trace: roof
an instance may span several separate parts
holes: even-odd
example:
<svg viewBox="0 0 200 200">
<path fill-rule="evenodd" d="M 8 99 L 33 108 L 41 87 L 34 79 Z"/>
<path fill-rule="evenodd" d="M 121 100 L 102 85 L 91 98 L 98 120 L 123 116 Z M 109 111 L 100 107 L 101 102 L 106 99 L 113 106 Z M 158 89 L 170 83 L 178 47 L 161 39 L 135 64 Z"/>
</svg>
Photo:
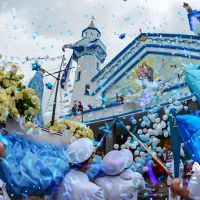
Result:
<svg viewBox="0 0 200 200">
<path fill-rule="evenodd" d="M 112 66 L 113 63 L 124 53 L 132 46 L 140 40 L 143 36 L 152 37 L 157 37 L 164 38 L 162 37 L 180 39 L 180 38 L 185 39 L 189 39 L 200 40 L 200 36 L 191 35 L 177 34 L 160 33 L 141 33 L 141 34 L 137 36 L 134 40 L 121 51 L 109 62 L 103 67 L 101 71 L 99 71 L 93 78 L 92 76 L 91 82 L 94 82 L 99 76 L 103 75 L 103 73 L 108 67 Z"/>
<path fill-rule="evenodd" d="M 94 24 L 93 20 L 92 20 L 88 27 L 89 28 L 96 28 Z"/>
<path fill-rule="evenodd" d="M 82 33 L 82 37 L 83 35 L 83 34 L 86 30 L 90 29 L 95 30 L 101 35 L 101 32 L 98 30 L 99 29 L 95 27 L 94 22 L 92 19 L 88 27 L 83 30 Z"/>
<path fill-rule="evenodd" d="M 200 36 L 187 35 L 177 34 L 164 34 L 154 33 L 152 34 L 148 33 L 144 34 L 145 33 L 141 34 L 126 47 L 116 56 L 100 71 L 91 79 L 91 82 L 93 82 L 100 78 L 100 77 L 104 77 L 105 79 L 100 85 L 96 83 L 97 87 L 91 94 L 92 96 L 96 95 L 99 91 L 102 91 L 102 95 L 109 91 L 110 88 L 124 76 L 129 71 L 133 68 L 133 64 L 124 71 L 121 71 L 127 67 L 132 60 L 135 59 L 134 65 L 147 55 L 150 54 L 159 54 L 175 56 L 182 57 L 186 57 L 196 59 L 200 59 L 200 56 L 198 56 L 200 49 L 195 47 L 190 47 L 191 43 L 198 44 L 199 44 L 200 38 Z M 170 38 L 174 40 L 176 42 L 176 41 L 181 39 L 181 41 L 179 42 L 190 41 L 189 47 L 185 46 L 181 46 L 183 45 L 182 43 L 178 45 L 176 43 L 174 44 L 168 45 L 170 44 L 157 44 L 153 42 L 149 43 L 145 43 L 141 45 L 139 49 L 138 44 L 138 42 L 144 40 L 140 40 L 145 36 L 148 36 L 149 39 L 154 40 L 157 38 L 157 40 L 164 40 L 169 41 Z M 113 66 L 114 62 L 118 60 L 122 56 L 130 49 L 134 47 L 135 44 L 134 52 L 127 60 L 109 75 L 105 78 L 105 73 L 107 73 L 109 68 Z M 173 49 L 179 51 L 187 51 L 186 55 L 180 52 L 174 53 L 164 52 L 160 52 L 159 50 L 160 48 L 167 49 Z M 150 50 L 148 50 L 148 48 L 152 48 L 156 49 L 154 51 Z M 142 53 L 139 57 L 137 60 L 137 56 L 141 53 Z"/>
</svg>

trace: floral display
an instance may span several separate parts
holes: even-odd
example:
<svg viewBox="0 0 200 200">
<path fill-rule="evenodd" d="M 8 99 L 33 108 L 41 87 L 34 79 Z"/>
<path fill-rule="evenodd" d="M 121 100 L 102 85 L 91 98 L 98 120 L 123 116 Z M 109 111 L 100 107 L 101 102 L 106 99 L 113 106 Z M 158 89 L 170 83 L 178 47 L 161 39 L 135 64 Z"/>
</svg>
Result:
<svg viewBox="0 0 200 200">
<path fill-rule="evenodd" d="M 92 139 L 94 138 L 93 131 L 88 127 L 83 124 L 80 123 L 75 121 L 67 120 L 68 119 L 60 121 L 55 121 L 54 127 L 53 125 L 52 127 L 50 123 L 46 124 L 46 127 L 50 129 L 51 132 L 59 132 L 64 133 L 65 130 L 69 131 L 69 133 L 77 139 L 82 137 L 86 137 L 90 139 Z"/>
<path fill-rule="evenodd" d="M 37 115 L 39 111 L 40 107 L 40 102 L 39 98 L 35 95 L 35 91 L 33 89 L 29 88 L 24 85 L 23 84 L 21 80 L 24 78 L 24 75 L 17 74 L 17 66 L 13 64 L 11 70 L 12 71 L 5 72 L 2 67 L 1 69 L 0 67 L 0 122 L 5 122 L 8 116 L 8 115 L 14 118 L 17 118 L 24 117 L 25 121 L 25 124 L 29 129 L 32 125 L 32 121 Z"/>
</svg>

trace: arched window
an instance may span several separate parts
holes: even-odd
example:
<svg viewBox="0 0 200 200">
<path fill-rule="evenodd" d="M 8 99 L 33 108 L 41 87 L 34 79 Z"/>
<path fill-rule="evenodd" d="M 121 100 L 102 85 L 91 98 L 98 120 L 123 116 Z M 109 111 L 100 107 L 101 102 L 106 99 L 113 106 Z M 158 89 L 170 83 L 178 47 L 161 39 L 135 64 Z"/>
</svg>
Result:
<svg viewBox="0 0 200 200">
<path fill-rule="evenodd" d="M 77 81 L 79 81 L 81 77 L 81 72 L 80 70 L 77 74 L 76 82 Z"/>
<path fill-rule="evenodd" d="M 90 86 L 91 85 L 87 84 L 85 86 L 85 95 L 90 95 Z"/>
</svg>

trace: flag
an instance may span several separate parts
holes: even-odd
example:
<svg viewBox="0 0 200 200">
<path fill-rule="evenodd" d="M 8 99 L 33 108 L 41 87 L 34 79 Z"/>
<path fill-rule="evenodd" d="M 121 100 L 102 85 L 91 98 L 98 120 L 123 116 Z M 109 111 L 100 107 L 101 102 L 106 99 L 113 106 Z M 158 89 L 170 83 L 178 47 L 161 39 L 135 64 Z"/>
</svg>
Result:
<svg viewBox="0 0 200 200">
<path fill-rule="evenodd" d="M 195 96 L 200 103 L 200 66 L 196 65 L 192 65 L 191 63 L 190 67 L 189 65 L 185 71 L 185 81 L 187 84 L 192 94 L 195 95 Z"/>
<path fill-rule="evenodd" d="M 72 65 L 72 56 L 71 56 L 69 61 L 65 68 L 65 69 L 62 75 L 61 82 L 61 87 L 63 90 L 67 79 L 68 78 L 70 73 L 69 72 L 70 69 Z"/>
<path fill-rule="evenodd" d="M 180 154 L 181 138 L 179 133 L 178 126 L 176 124 L 176 119 L 177 113 L 176 109 L 172 108 L 170 111 L 169 123 L 170 129 L 171 141 L 173 154 L 174 160 L 174 178 L 178 178 L 179 176 L 180 160 Z"/>
<path fill-rule="evenodd" d="M 200 11 L 194 10 L 188 14 L 188 17 L 190 26 L 190 30 L 194 32 L 195 34 L 200 36 Z"/>
<path fill-rule="evenodd" d="M 197 111 L 191 114 L 183 115 L 177 115 L 176 120 L 177 118 L 177 123 L 180 134 L 187 150 L 191 157 L 195 162 L 200 163 L 200 150 L 199 152 L 200 146 L 200 114 L 199 116 L 200 111 L 198 109 Z"/>
</svg>

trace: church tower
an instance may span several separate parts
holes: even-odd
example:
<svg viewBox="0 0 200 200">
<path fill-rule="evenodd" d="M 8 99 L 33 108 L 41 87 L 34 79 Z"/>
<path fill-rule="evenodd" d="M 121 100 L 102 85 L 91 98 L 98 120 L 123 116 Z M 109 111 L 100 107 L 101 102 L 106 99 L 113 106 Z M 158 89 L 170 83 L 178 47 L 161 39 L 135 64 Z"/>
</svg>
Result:
<svg viewBox="0 0 200 200">
<path fill-rule="evenodd" d="M 75 72 L 75 76 L 73 89 L 72 100 L 71 102 L 73 107 L 74 102 L 77 101 L 81 101 L 83 105 L 94 104 L 94 98 L 91 97 L 91 92 L 95 86 L 93 86 L 91 81 L 92 77 L 96 74 L 102 69 L 102 65 L 106 57 L 106 48 L 104 44 L 102 42 L 100 38 L 101 36 L 101 32 L 95 27 L 94 22 L 94 18 L 92 18 L 91 22 L 87 28 L 82 31 L 82 39 L 77 42 L 74 44 L 73 53 L 73 60 L 77 63 L 77 67 Z"/>
</svg>

